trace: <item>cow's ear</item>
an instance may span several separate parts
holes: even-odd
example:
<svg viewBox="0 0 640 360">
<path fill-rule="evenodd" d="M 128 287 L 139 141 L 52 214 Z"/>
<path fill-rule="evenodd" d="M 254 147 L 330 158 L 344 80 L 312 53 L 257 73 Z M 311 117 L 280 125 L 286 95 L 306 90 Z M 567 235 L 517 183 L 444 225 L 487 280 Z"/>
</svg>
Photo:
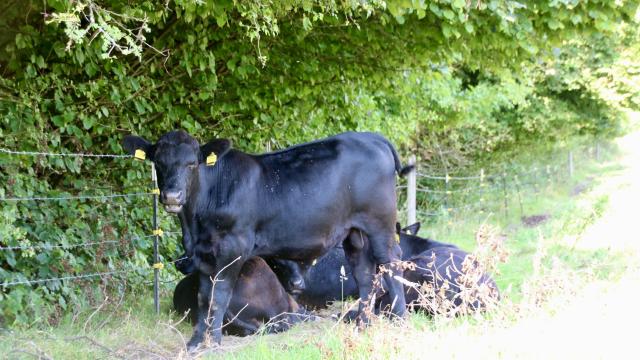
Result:
<svg viewBox="0 0 640 360">
<path fill-rule="evenodd" d="M 401 226 L 399 222 L 396 222 L 396 233 L 399 234 L 400 234 L 402 230 L 401 231 Z"/>
<path fill-rule="evenodd" d="M 127 135 L 123 140 L 122 144 L 124 149 L 131 155 L 143 160 L 146 159 L 153 161 L 152 157 L 152 153 L 153 145 L 142 137 L 131 135 Z"/>
<path fill-rule="evenodd" d="M 407 234 L 414 235 L 414 236 L 417 235 L 420 228 L 421 224 L 420 222 L 417 222 L 413 224 L 408 226 L 403 229 L 402 228 L 402 232 Z"/>
<path fill-rule="evenodd" d="M 216 159 L 221 157 L 225 154 L 231 149 L 232 143 L 229 139 L 214 139 L 199 148 L 202 156 L 201 161 L 206 161 L 208 165 L 212 165 L 215 161 L 211 155 L 214 154 Z"/>
</svg>

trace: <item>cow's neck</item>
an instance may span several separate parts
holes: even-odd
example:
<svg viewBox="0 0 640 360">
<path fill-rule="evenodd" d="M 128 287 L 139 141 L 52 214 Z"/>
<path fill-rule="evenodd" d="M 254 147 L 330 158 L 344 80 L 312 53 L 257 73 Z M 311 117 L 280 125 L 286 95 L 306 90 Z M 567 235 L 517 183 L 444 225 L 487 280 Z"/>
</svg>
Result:
<svg viewBox="0 0 640 360">
<path fill-rule="evenodd" d="M 194 208 L 194 215 L 196 214 L 216 212 L 221 208 L 229 204 L 229 197 L 233 195 L 235 189 L 243 177 L 243 166 L 235 162 L 239 159 L 235 151 L 231 150 L 226 154 L 219 158 L 214 166 L 201 166 L 198 174 L 198 178 L 194 179 L 191 186 L 191 194 L 197 194 L 191 203 Z"/>
</svg>

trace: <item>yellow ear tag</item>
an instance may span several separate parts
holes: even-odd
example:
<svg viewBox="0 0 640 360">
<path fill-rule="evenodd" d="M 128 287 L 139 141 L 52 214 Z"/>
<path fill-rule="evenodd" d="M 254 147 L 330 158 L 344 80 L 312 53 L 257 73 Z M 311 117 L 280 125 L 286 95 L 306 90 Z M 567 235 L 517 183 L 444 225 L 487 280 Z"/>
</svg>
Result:
<svg viewBox="0 0 640 360">
<path fill-rule="evenodd" d="M 146 159 L 146 155 L 145 151 L 140 149 L 136 149 L 134 156 L 134 158 L 140 160 L 144 160 Z"/>
<path fill-rule="evenodd" d="M 212 166 L 216 163 L 217 159 L 217 155 L 215 153 L 211 153 L 206 159 L 206 165 L 208 166 Z"/>
<path fill-rule="evenodd" d="M 396 232 L 395 237 L 396 242 L 400 243 L 398 242 L 400 242 L 400 238 L 399 233 L 398 235 Z"/>
</svg>

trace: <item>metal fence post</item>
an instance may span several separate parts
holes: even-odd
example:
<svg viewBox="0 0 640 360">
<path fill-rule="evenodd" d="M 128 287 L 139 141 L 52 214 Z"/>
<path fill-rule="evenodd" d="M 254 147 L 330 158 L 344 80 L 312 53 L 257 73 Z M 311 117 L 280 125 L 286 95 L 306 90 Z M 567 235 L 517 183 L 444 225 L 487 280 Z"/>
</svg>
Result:
<svg viewBox="0 0 640 360">
<path fill-rule="evenodd" d="M 417 180 L 417 169 L 415 169 L 409 173 L 407 179 L 407 225 L 415 224 L 416 220 L 416 202 Z M 416 165 L 416 155 L 411 155 L 409 159 L 409 165 Z"/>
<path fill-rule="evenodd" d="M 159 262 L 158 245 L 159 243 L 160 231 L 158 227 L 158 221 L 157 217 L 158 209 L 158 199 L 159 195 L 157 179 L 155 166 L 153 162 L 151 162 L 151 172 L 153 185 L 154 187 L 152 192 L 153 194 L 153 224 L 154 242 L 153 246 L 154 278 L 154 308 L 157 315 L 160 311 L 159 296 L 159 268 L 157 265 Z"/>
</svg>

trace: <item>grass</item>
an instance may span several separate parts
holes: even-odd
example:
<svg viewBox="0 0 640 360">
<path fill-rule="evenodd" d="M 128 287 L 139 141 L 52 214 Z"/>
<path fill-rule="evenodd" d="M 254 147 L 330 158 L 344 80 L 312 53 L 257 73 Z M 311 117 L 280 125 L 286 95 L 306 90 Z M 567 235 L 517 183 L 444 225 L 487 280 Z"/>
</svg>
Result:
<svg viewBox="0 0 640 360">
<path fill-rule="evenodd" d="M 258 335 L 246 338 L 224 337 L 222 348 L 205 353 L 204 358 L 249 359 L 357 359 L 424 358 L 429 350 L 429 356 L 450 356 L 454 348 L 456 356 L 468 358 L 477 355 L 478 347 L 490 352 L 496 342 L 486 334 L 500 334 L 505 324 L 516 325 L 524 322 L 524 314 L 555 309 L 554 296 L 560 293 L 571 295 L 586 283 L 593 281 L 611 281 L 622 278 L 631 256 L 617 250 L 604 248 L 586 249 L 576 247 L 576 239 L 606 212 L 610 200 L 606 192 L 596 191 L 608 177 L 617 174 L 623 169 L 616 161 L 616 155 L 610 148 L 605 154 L 606 158 L 599 162 L 588 156 L 577 157 L 574 178 L 563 176 L 560 170 L 549 180 L 539 177 L 520 177 L 521 185 L 509 187 L 507 200 L 510 206 L 505 214 L 502 185 L 484 187 L 482 193 L 468 193 L 448 199 L 451 206 L 473 204 L 472 208 L 454 212 L 438 218 L 423 217 L 421 235 L 456 244 L 471 252 L 475 247 L 474 234 L 484 222 L 499 227 L 510 255 L 494 277 L 504 296 L 502 306 L 494 313 L 453 319 L 413 314 L 401 324 L 378 319 L 365 331 L 356 331 L 355 327 L 328 319 L 300 325 L 285 333 L 277 335 Z M 169 311 L 171 292 L 166 290 L 162 294 L 162 312 L 158 317 L 152 312 L 152 296 L 148 293 L 130 293 L 121 301 L 107 301 L 101 306 L 62 316 L 56 326 L 39 326 L 26 330 L 0 330 L 0 354 L 9 358 L 30 358 L 35 357 L 73 359 L 121 358 L 186 358 L 184 343 L 191 334 L 191 327 Z M 522 220 L 533 216 L 544 216 L 544 221 L 528 226 Z M 470 342 L 460 347 L 461 335 Z"/>
</svg>

